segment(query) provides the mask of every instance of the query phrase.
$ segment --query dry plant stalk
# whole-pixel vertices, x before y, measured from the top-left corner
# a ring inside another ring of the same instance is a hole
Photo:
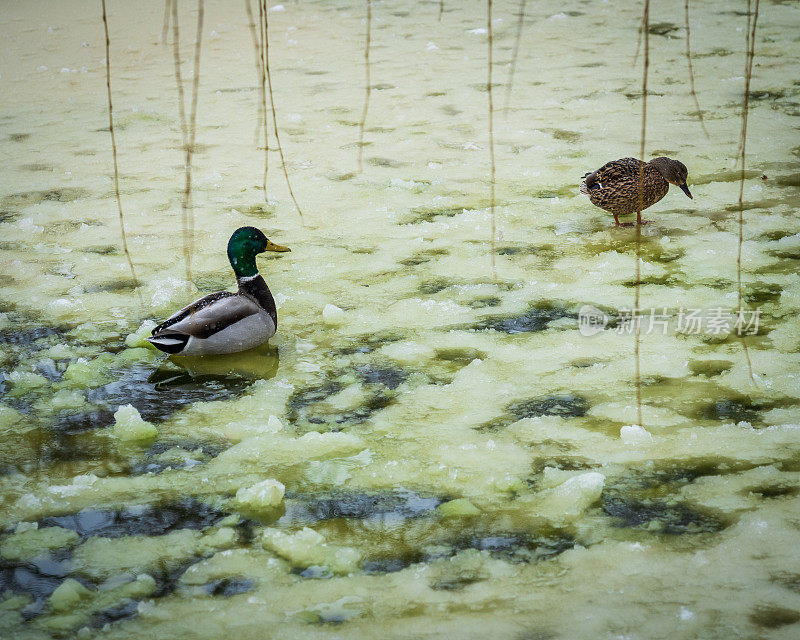
[[[194,57],[194,73],[192,87],[192,99],[188,121],[185,112],[185,101],[181,70],[180,52],[179,48],[180,40],[177,0],[172,0],[173,48],[176,81],[179,100],[179,109],[184,151],[184,173],[185,177],[182,204],[182,224],[183,248],[187,285],[187,294],[190,294],[191,274],[191,264],[194,245],[194,229],[192,213],[192,156],[194,152],[196,135],[196,118],[199,88],[199,73],[203,23],[204,19],[204,0],[198,0],[197,26]]]
[[[742,119],[739,146],[739,158],[741,162],[741,168],[738,201],[739,208],[738,223],[737,270],[737,297],[738,301],[737,320],[741,322],[743,314],[742,267],[743,231],[744,217],[743,193],[746,174],[746,148],[750,90],[755,49],[755,39],[756,29],[759,13],[759,0],[755,0],[754,8],[749,0],[747,6],[746,50],[745,67],[745,83],[742,107]],[[745,337],[742,333],[741,339],[748,367],[751,382],[755,384],[755,379],[752,368],[752,363]]]
[[[171,0],[165,0],[164,13],[163,17],[162,30],[160,38],[160,43],[165,45],[167,41],[170,22],[170,10]]]
[[[691,38],[689,11],[689,0],[685,0],[685,21],[686,43],[685,53],[688,65],[690,81],[690,89],[691,93],[702,129],[707,139],[711,139],[709,135],[704,122],[703,113],[700,107],[695,87],[695,81],[691,56],[690,36]]]
[[[507,117],[518,56],[525,16],[526,0],[520,0],[518,12],[518,18],[515,39],[513,48],[512,57],[505,97],[504,114]]]
[[[366,30],[364,55],[365,65],[365,96],[361,119],[359,125],[358,160],[358,171],[360,174],[363,170],[363,140],[366,121],[371,92],[370,61],[371,30],[372,12],[371,0],[366,0]]]
[[[270,71],[269,60],[269,33],[268,14],[266,8],[266,0],[263,0],[264,4],[264,9],[263,13],[264,19],[263,31],[264,35],[263,45],[264,57],[264,67],[266,74],[273,124],[273,130],[285,179],[290,196],[302,222],[303,218],[302,211],[293,192],[279,135],[275,103]],[[267,130],[265,125],[265,148],[267,148]],[[266,173],[265,175],[265,190],[266,188]]]
[[[439,6],[439,10],[438,19],[440,23],[442,20],[444,9],[444,0],[440,0]]]
[[[119,218],[123,248],[129,267],[134,287],[137,291],[140,302],[143,306],[143,300],[139,286],[132,259],[128,248],[119,185],[119,176],[117,154],[113,116],[113,108],[111,88],[110,43],[106,5],[106,0],[102,0],[102,16],[105,34],[106,74],[109,126],[112,149],[114,177],[114,186]]]
[[[264,92],[264,85],[261,81],[262,75],[262,53],[260,40],[256,28],[255,20],[251,5],[251,0],[245,0],[245,6],[248,19],[248,24],[253,42],[256,71],[259,84],[259,94],[258,110],[254,135],[254,146],[258,146],[259,137],[264,117],[266,100]]]
[[[643,426],[642,396],[641,389],[640,327],[638,315],[640,303],[641,273],[641,235],[643,199],[644,193],[644,169],[646,138],[647,101],[647,87],[649,67],[649,0],[645,0],[641,28],[643,34],[644,50],[642,85],[642,110],[640,144],[640,156],[639,181],[639,198],[637,212],[637,221],[635,227],[635,289],[632,321],[634,322],[634,343],[635,377],[637,412],[638,425]]]
[[[640,22],[638,29],[638,33],[636,49],[633,61],[632,66],[635,67],[637,63],[641,47],[643,32],[645,27],[644,24],[644,13]],[[648,23],[648,29],[649,27],[649,21]]]
[[[267,7],[266,6],[266,0],[258,0],[259,6],[259,52],[260,62],[259,66],[260,76],[260,88],[262,105],[261,112],[263,116],[264,142],[264,169],[262,187],[264,197],[264,201],[268,204],[268,193],[267,189],[269,160],[267,113],[266,102],[266,66],[265,47],[266,31],[265,27]]]
[[[496,187],[495,182],[496,170],[494,144],[494,112],[492,82],[493,50],[492,12],[493,6],[492,0],[487,0],[487,24],[488,46],[487,83],[488,105],[488,125],[490,160],[490,199],[491,221],[491,260],[492,276],[496,279],[496,265],[495,260],[496,247],[495,243],[496,227]]]

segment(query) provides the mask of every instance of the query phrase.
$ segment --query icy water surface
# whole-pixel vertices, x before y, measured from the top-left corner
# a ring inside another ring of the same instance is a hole
[[[187,302],[179,208],[184,169],[170,46],[160,45],[163,3],[110,3],[113,82],[123,205],[144,306],[140,305],[120,246],[107,126],[103,30],[97,2],[9,3],[2,12],[0,230],[0,624],[4,637],[293,638],[796,638],[800,633],[800,348],[799,97],[800,10],[795,2],[761,2],[750,115],[742,272],[746,310],[761,313],[748,341],[755,384],[728,312],[736,306],[739,102],[743,90],[745,3],[692,3],[694,70],[711,140],[703,137],[688,90],[682,2],[653,3],[647,155],[675,156],[687,165],[694,201],[674,189],[648,212],[642,239],[642,306],[659,312],[642,326],[641,365],[644,431],[636,425],[633,340],[624,323],[635,294],[634,235],[578,194],[579,177],[610,159],[639,153],[640,68],[633,68],[639,3],[530,2],[508,114],[502,113],[518,2],[495,2],[496,277],[490,267],[485,4],[448,1],[440,23],[438,2],[373,2],[371,102],[364,139],[364,172],[357,173],[358,123],[362,112],[364,2],[289,2],[269,12],[272,73],[282,141],[306,224],[301,225],[271,152],[268,205],[259,190],[264,152],[254,145],[258,96],[252,46],[243,3],[207,2],[194,175],[195,249],[191,295],[232,286],[224,245],[237,226],[254,225],[293,252],[260,256],[258,264],[279,301],[279,330],[268,346],[237,356],[170,362],[144,346],[139,328]],[[275,508],[258,507],[237,493],[267,479],[285,484],[285,500]],[[586,304],[608,315],[607,329],[588,338],[579,331],[578,315]],[[191,78],[193,6],[181,8],[184,78]],[[703,324],[677,332],[679,309],[699,311]]]

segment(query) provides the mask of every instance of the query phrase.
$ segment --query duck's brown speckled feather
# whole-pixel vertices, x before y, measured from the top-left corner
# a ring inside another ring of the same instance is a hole
[[[587,174],[581,186],[581,192],[586,193],[594,205],[618,215],[634,214],[638,211],[640,204],[640,171],[642,171],[641,182],[643,189],[641,193],[641,209],[646,209],[662,199],[668,191],[669,184],[655,167],[648,163],[643,163],[637,159],[628,157],[609,162],[594,172]]]

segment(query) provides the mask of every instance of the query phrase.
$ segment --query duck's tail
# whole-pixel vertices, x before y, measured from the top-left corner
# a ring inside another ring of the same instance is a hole
[[[190,337],[191,336],[175,332],[169,333],[165,332],[145,339],[162,351],[172,355],[180,353],[186,346]]]
[[[591,172],[584,174],[583,179],[580,185],[580,193],[588,195],[592,189],[599,186],[597,179],[597,172]]]

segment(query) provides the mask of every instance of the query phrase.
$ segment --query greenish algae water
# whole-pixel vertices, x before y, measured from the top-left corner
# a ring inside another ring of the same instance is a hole
[[[699,96],[711,138],[703,137],[688,90],[681,2],[653,3],[647,155],[674,155],[688,166],[694,201],[675,189],[647,212],[642,241],[642,307],[668,311],[667,327],[642,325],[641,356],[644,429],[637,427],[632,336],[620,329],[634,298],[635,238],[577,193],[580,176],[610,159],[639,153],[640,69],[632,67],[640,7],[635,3],[530,2],[508,116],[501,111],[515,30],[516,1],[494,3],[497,206],[496,278],[490,264],[485,5],[447,2],[441,23],[438,2],[374,2],[372,90],[362,174],[357,174],[357,142],[363,95],[363,2],[289,2],[270,11],[271,61],[282,140],[306,225],[295,214],[272,152],[269,205],[259,191],[264,153],[253,144],[258,96],[247,17],[240,3],[207,2],[194,175],[195,250],[192,295],[232,286],[224,245],[235,227],[253,224],[293,252],[259,257],[259,266],[279,301],[279,331],[267,347],[223,358],[166,361],[140,340],[149,325],[187,302],[180,219],[183,161],[170,47],[159,44],[164,3],[109,3],[117,138],[128,237],[145,305],[140,307],[120,245],[107,126],[102,22],[96,3],[17,3],[2,11],[0,126],[4,162],[0,182],[0,629],[11,638],[536,638],[796,638],[800,632],[800,361],[798,68],[800,12],[795,2],[761,2],[749,129],[742,273],[746,308],[760,310],[758,334],[748,338],[755,385],[733,325],[712,332],[708,314],[736,309],[738,170],[735,166],[743,85],[745,4],[692,3],[692,43]],[[588,338],[578,330],[578,313],[585,304],[609,314],[608,329]],[[704,311],[701,331],[676,332],[679,309]],[[183,9],[184,77],[189,78],[194,13]]]

